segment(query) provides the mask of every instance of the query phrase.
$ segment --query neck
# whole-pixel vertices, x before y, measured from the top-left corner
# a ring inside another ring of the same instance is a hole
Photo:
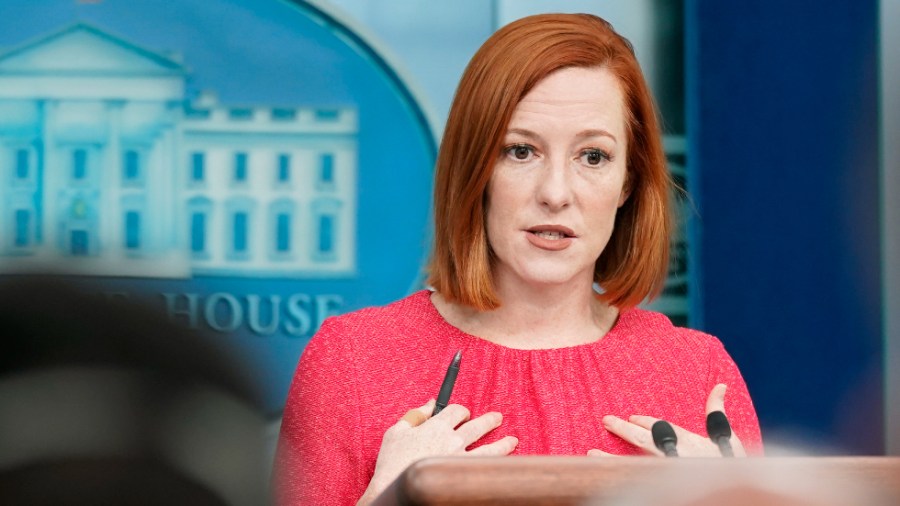
[[[618,315],[618,310],[597,300],[591,285],[582,283],[577,287],[557,285],[541,286],[497,286],[502,306],[492,311],[479,311],[457,304],[447,302],[436,293],[435,305],[447,321],[465,332],[507,347],[521,349],[540,349],[559,348],[589,343],[599,340],[613,327]]]

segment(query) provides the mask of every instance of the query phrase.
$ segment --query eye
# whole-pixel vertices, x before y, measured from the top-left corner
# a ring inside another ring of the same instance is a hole
[[[590,149],[586,149],[582,151],[581,156],[583,160],[587,165],[596,166],[606,161],[611,161],[611,156],[607,153],[599,149],[592,148]]]
[[[534,154],[534,147],[526,144],[517,144],[506,147],[504,150],[507,156],[509,156],[516,160],[523,161],[530,159]]]

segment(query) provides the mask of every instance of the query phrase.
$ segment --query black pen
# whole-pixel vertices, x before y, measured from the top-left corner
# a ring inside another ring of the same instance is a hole
[[[461,359],[461,350],[459,350],[452,359],[442,383],[440,389],[432,416],[436,415],[448,405],[449,401],[458,372]]]

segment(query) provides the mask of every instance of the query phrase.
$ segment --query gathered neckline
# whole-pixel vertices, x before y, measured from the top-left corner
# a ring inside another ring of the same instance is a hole
[[[506,346],[466,332],[447,321],[434,304],[431,298],[432,290],[424,289],[415,295],[427,312],[445,331],[448,337],[467,346],[479,346],[485,349],[491,349],[508,354],[530,355],[556,355],[588,351],[595,352],[610,345],[615,341],[627,335],[627,331],[638,311],[634,309],[620,310],[615,323],[609,331],[595,341],[568,346],[548,348],[517,348]]]

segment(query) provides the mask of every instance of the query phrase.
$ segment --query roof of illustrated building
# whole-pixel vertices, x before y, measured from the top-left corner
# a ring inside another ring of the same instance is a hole
[[[0,53],[0,73],[28,75],[51,73],[55,75],[96,75],[100,74],[120,76],[134,75],[145,76],[152,75],[173,76],[186,74],[188,70],[175,56],[149,50],[99,28],[83,22],[78,22],[51,33],[43,35]]]

